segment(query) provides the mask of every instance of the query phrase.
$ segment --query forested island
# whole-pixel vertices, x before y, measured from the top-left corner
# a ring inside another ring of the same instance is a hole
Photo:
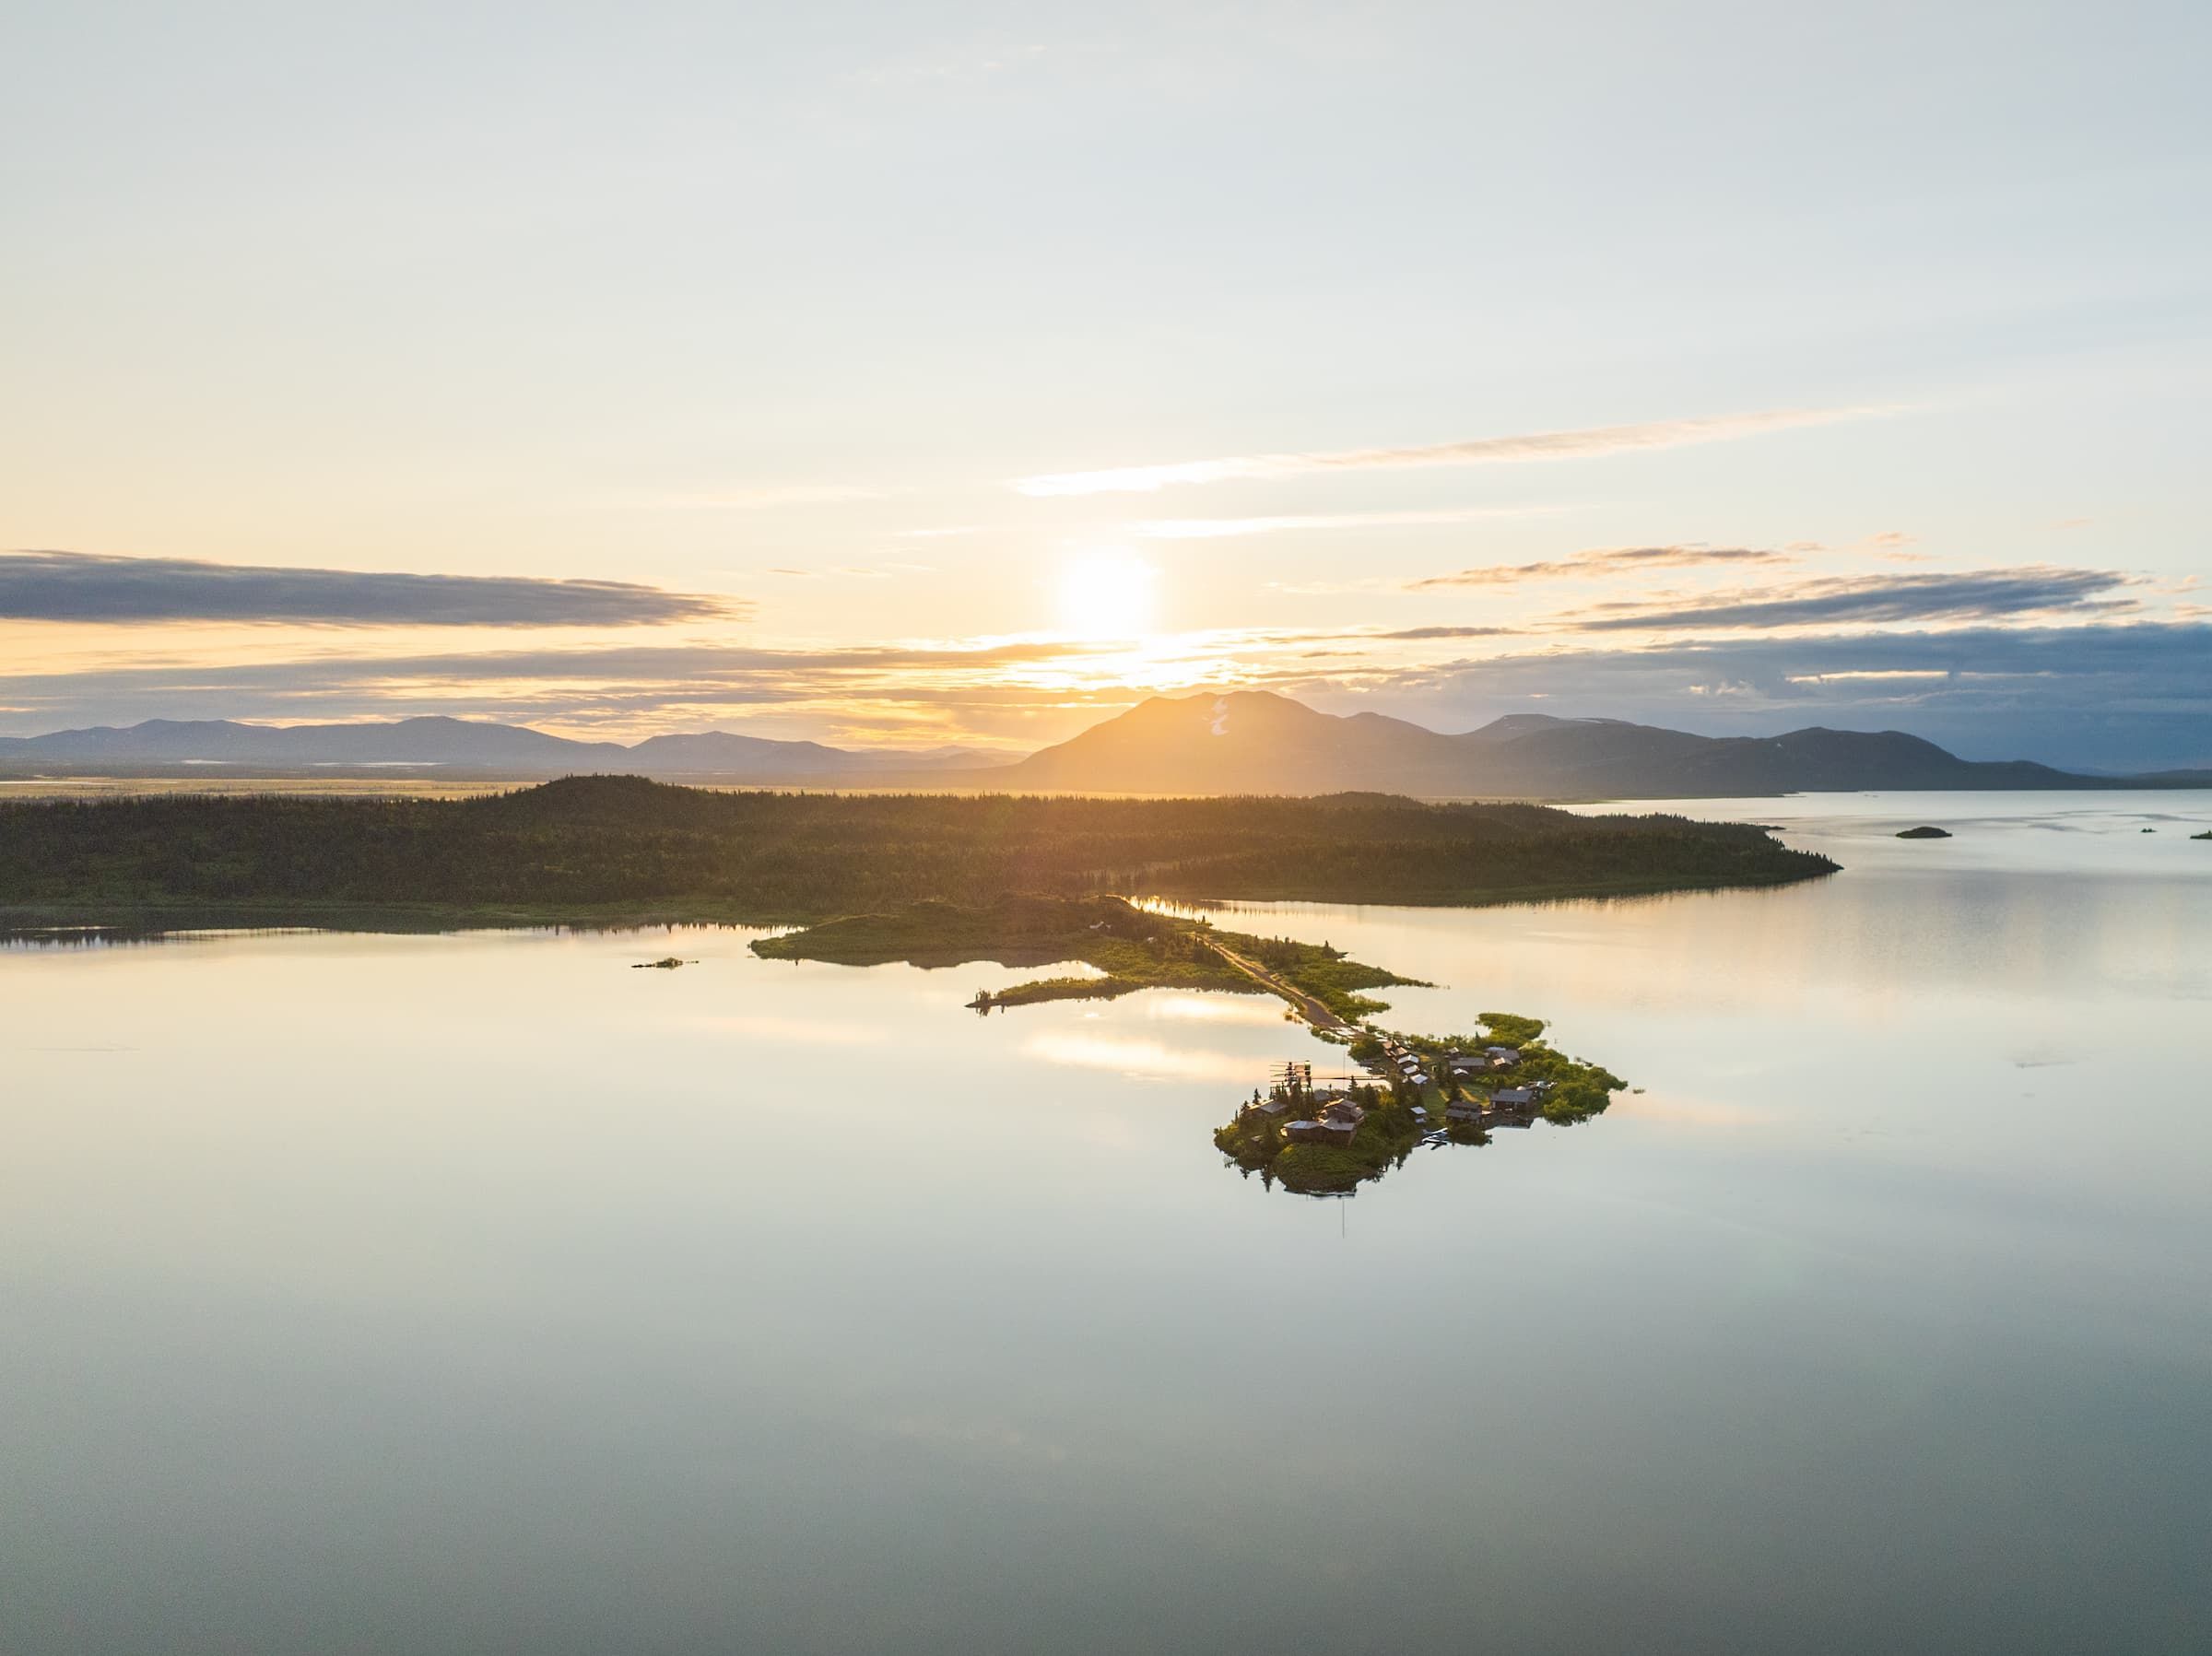
[[[1781,884],[1834,872],[1826,857],[1784,847],[1762,828],[1662,815],[1593,816],[1527,805],[1425,804],[1388,795],[1169,799],[715,792],[620,777],[576,777],[503,794],[452,799],[167,796],[0,804],[0,927],[165,928],[300,923],[379,930],[541,923],[727,922],[813,925],[842,916],[895,914],[924,902],[992,912],[1008,893],[1070,898],[1115,892],[1182,898],[1456,905]],[[954,926],[942,907],[913,923]]]

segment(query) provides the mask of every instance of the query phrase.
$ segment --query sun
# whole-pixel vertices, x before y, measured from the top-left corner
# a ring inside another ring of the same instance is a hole
[[[1059,592],[1062,628],[1077,638],[1092,640],[1138,640],[1154,632],[1159,572],[1154,567],[1124,552],[1097,552],[1074,556],[1062,566]]]

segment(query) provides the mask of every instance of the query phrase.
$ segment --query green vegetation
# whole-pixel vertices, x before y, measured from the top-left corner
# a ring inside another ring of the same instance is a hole
[[[1341,1194],[1397,1167],[1422,1143],[1487,1145],[1492,1129],[1546,1122],[1571,1126],[1603,1112],[1627,1083],[1602,1067],[1559,1052],[1543,1040],[1544,1020],[1509,1013],[1484,1012],[1481,1033],[1465,1037],[1397,1036],[1363,1028],[1351,1041],[1351,1056],[1383,1076],[1377,1084],[1354,1086],[1346,1097],[1312,1093],[1287,1082],[1253,1098],[1213,1134],[1216,1146],[1238,1167],[1300,1194]],[[1451,1055],[1471,1062],[1489,1045],[1517,1048],[1519,1059],[1462,1078],[1453,1073]],[[1342,1143],[1302,1142],[1290,1136],[1333,1117]],[[1391,1046],[1414,1058],[1428,1080],[1419,1085],[1397,1073],[1388,1054]],[[1532,1094],[1526,1104],[1494,1102],[1508,1088]]]
[[[1102,977],[1048,977],[995,992],[980,992],[973,1004],[982,1011],[1058,999],[1109,997],[1152,986],[1253,992],[1267,988],[1230,962],[1221,949],[1264,963],[1270,972],[1342,1016],[1382,1005],[1352,991],[1410,981],[1381,969],[1351,961],[1329,947],[1216,931],[1208,922],[1146,911],[1115,896],[1079,897],[1010,896],[970,908],[931,899],[885,913],[848,916],[754,943],[755,951],[768,957],[867,964],[899,960],[929,967],[983,960],[1014,966],[1079,960],[1097,968]]]
[[[1366,989],[1397,986],[1428,986],[1382,969],[1350,959],[1325,943],[1318,945],[1283,938],[1265,939],[1227,933],[1216,934],[1223,942],[1300,991],[1318,1000],[1334,1016],[1349,1022],[1386,1009],[1389,1004],[1358,992]]]
[[[1477,1051],[1489,1044],[1528,1049],[1538,1042],[1547,1026],[1545,1020],[1508,1013],[1485,1011],[1477,1016],[1488,1038],[1479,1041],[1471,1037],[1458,1043],[1458,1050]],[[1440,1050],[1453,1050],[1455,1043],[1445,1040]]]
[[[102,924],[144,928],[311,923],[396,930],[477,924],[702,922],[808,924],[841,915],[890,912],[929,899],[982,909],[1010,892],[1074,898],[1100,892],[1146,893],[1188,899],[1302,899],[1449,905],[1781,883],[1833,872],[1827,859],[1785,848],[1759,828],[1665,816],[1583,816],[1532,805],[1428,805],[1383,795],[1159,800],[710,792],[619,777],[583,777],[471,800],[182,796],[0,803],[0,924],[22,927]],[[1357,991],[1316,978],[1316,993]]]
[[[1937,827],[1924,825],[1897,832],[1896,837],[1901,840],[1940,840],[1953,837],[1948,831]]]
[[[2194,840],[2212,840],[2212,829],[2190,837]]]
[[[980,989],[969,1007],[981,1012],[1057,1000],[1110,999],[1150,985],[1114,976],[1081,977],[1065,976],[1029,981],[995,993]]]
[[[677,957],[667,957],[653,961],[633,963],[632,969],[652,969],[673,970],[696,962],[688,962]]]
[[[1371,1086],[1352,1087],[1349,1099],[1363,1112],[1347,1145],[1289,1142],[1284,1135],[1290,1115],[1279,1119],[1250,1106],[1214,1134],[1216,1145],[1237,1165],[1292,1192],[1308,1194],[1342,1193],[1401,1164],[1430,1129],[1410,1110],[1415,1098]],[[1295,1116],[1313,1106],[1309,1095],[1287,1095],[1278,1087],[1273,1097],[1289,1100]]]

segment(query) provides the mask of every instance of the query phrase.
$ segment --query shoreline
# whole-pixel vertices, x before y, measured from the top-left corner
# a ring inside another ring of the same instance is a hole
[[[625,930],[672,925],[734,927],[774,932],[799,929],[842,916],[766,911],[724,898],[704,897],[614,905],[321,901],[311,899],[240,900],[229,902],[44,902],[0,905],[0,937],[34,932],[127,932],[149,936],[182,931],[288,929],[406,934],[552,927],[581,930]],[[1309,903],[1355,908],[1476,909],[1745,890],[1771,890],[1828,878],[1844,870],[1838,868],[1731,880],[1625,881],[1518,887],[1496,892],[1423,897],[1404,895],[1350,897],[1333,891],[1276,889],[1203,897],[1157,889],[1137,893],[1108,893],[1140,908],[1155,902],[1179,909],[1231,911],[1240,904]],[[947,966],[986,960],[1007,965],[1044,965],[1065,957],[1012,957],[954,954],[917,964]],[[877,962],[857,956],[839,963],[861,965]]]

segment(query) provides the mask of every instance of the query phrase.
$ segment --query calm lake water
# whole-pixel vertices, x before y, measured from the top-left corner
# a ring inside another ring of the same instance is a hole
[[[1333,943],[1440,985],[1397,994],[1391,1025],[1465,1028],[1484,1007],[1553,1017],[1558,1040],[1643,1087],[1598,1122],[1429,1153],[1348,1201],[1299,1200],[1225,1169],[1207,1134],[1275,1059],[1333,1056],[1263,999],[1159,992],[977,1018],[960,1002],[1029,973],[767,964],[729,929],[609,935],[220,936],[136,946],[0,949],[0,1646],[10,1651],[2185,1650],[2212,1643],[2212,794],[1982,795],[1702,802],[1696,813],[1771,822],[1847,865],[1835,879],[1780,891],[1470,911],[1268,906],[1234,923]],[[1949,841],[1896,841],[1915,822],[1952,827]],[[675,973],[628,969],[672,951],[699,963]]]

